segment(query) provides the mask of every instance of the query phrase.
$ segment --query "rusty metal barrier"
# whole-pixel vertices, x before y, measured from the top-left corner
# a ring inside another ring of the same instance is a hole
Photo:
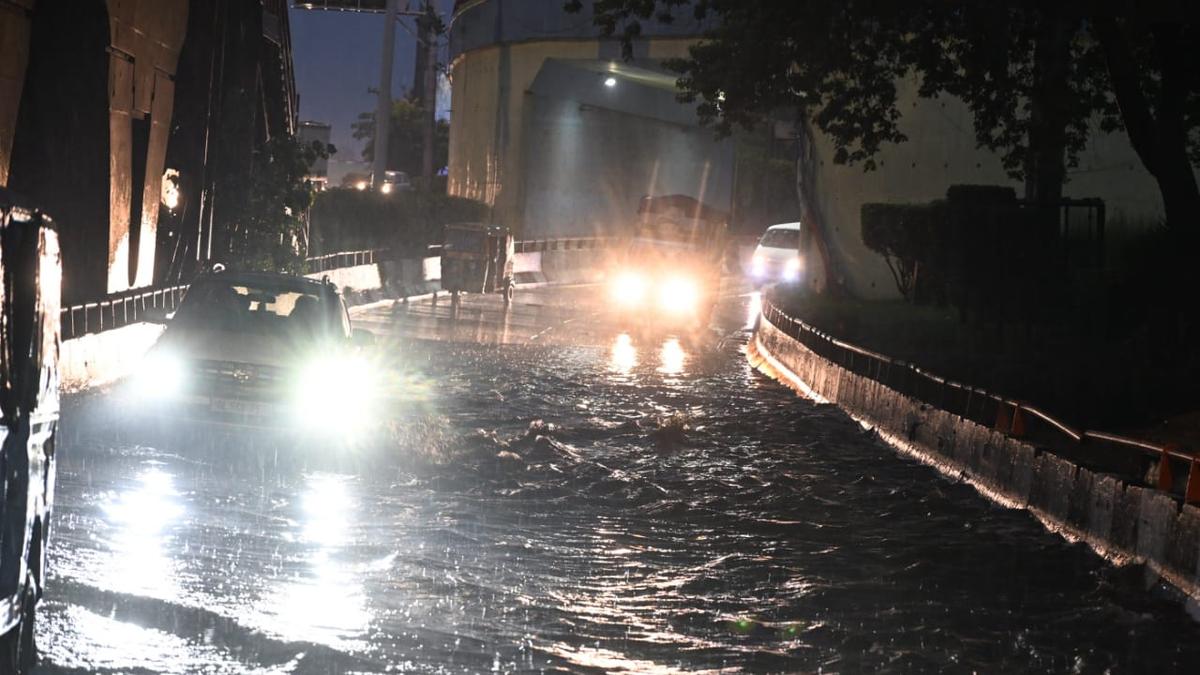
[[[1077,429],[1029,403],[1002,397],[975,387],[945,379],[913,365],[835,338],[783,312],[768,299],[763,297],[761,316],[778,329],[822,358],[858,375],[872,379],[904,395],[1016,438],[1028,438],[1035,429],[1079,447],[1093,448],[1103,444],[1135,452],[1158,462],[1156,487],[1170,493],[1175,485],[1173,463],[1187,464],[1188,475],[1183,488],[1184,502],[1191,504],[1200,503],[1200,456],[1176,445],[1157,443],[1132,437],[1098,431]]]

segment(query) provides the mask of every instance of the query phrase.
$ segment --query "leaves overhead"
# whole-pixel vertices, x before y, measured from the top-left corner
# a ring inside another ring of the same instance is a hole
[[[1155,30],[1175,14],[1141,17],[1134,2],[1085,3],[1079,0],[1047,4],[1033,0],[841,0],[595,0],[592,19],[605,35],[621,37],[627,59],[645,21],[671,22],[688,10],[705,22],[705,33],[686,58],[665,64],[679,74],[680,100],[696,103],[700,119],[727,134],[733,125],[752,125],[768,117],[791,116],[812,123],[834,141],[835,161],[875,168],[872,159],[884,144],[904,141],[897,85],[910,77],[920,97],[932,98],[948,93],[963,100],[973,115],[976,144],[998,154],[1011,177],[1024,178],[1033,124],[1047,124],[1062,132],[1066,165],[1076,165],[1095,120],[1111,131],[1124,127],[1129,112],[1117,105],[1093,21],[1101,6],[1114,17],[1129,45],[1133,68],[1154,116],[1161,107],[1159,91],[1164,63],[1181,63],[1188,88],[1179,105],[1193,163],[1200,158],[1200,98],[1196,84],[1197,59],[1181,51],[1167,58],[1155,53]],[[1059,59],[1065,87],[1046,87],[1038,71],[1057,64],[1044,53],[1038,62],[1039,33],[1051,19],[1063,22]],[[1194,22],[1177,22],[1180,33],[1175,43],[1195,45],[1199,36]],[[583,2],[567,2],[566,11],[582,11]]]

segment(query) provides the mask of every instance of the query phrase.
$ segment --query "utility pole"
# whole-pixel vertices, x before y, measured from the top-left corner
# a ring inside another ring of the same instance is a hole
[[[388,151],[388,140],[392,102],[391,93],[395,38],[395,27],[398,11],[398,0],[386,0],[386,6],[383,38],[381,72],[375,119],[374,157],[373,168],[373,188],[378,191],[383,186],[386,170]]]
[[[421,99],[424,117],[423,142],[423,161],[422,165],[425,189],[431,191],[434,178],[434,148],[436,141],[436,97],[437,81],[436,70],[438,53],[437,32],[438,19],[432,4],[426,0],[425,11],[418,19],[419,34],[423,44],[418,45],[418,49],[424,48],[425,52]]]

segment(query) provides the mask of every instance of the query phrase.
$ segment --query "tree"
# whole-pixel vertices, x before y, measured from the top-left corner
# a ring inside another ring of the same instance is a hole
[[[292,136],[276,135],[255,153],[249,181],[228,182],[222,193],[239,206],[225,211],[239,214],[227,224],[226,240],[228,249],[218,257],[240,269],[274,271],[303,272],[302,245],[305,237],[305,216],[313,201],[315,189],[306,177],[314,162],[335,152],[334,146],[315,141],[306,145]]]
[[[673,21],[686,5],[699,18],[716,19],[686,57],[666,64],[680,74],[681,101],[697,103],[701,119],[726,134],[733,124],[751,125],[782,111],[793,111],[804,128],[814,126],[833,140],[836,162],[875,168],[873,158],[883,144],[906,141],[899,127],[896,80],[913,72],[921,77],[920,96],[931,97],[947,92],[963,99],[973,114],[976,139],[980,147],[999,153],[1009,175],[1026,181],[1026,199],[1052,202],[1060,198],[1067,168],[1074,165],[1087,140],[1090,123],[1099,117],[1108,129],[1124,128],[1146,167],[1158,180],[1170,224],[1178,227],[1195,220],[1200,207],[1192,166],[1200,157],[1200,89],[1196,59],[1188,51],[1196,42],[1198,25],[1183,3],[1167,1],[1151,9],[1126,0],[1041,2],[1034,0],[913,0],[904,3],[886,0],[774,2],[767,0],[595,0],[594,21],[606,34],[621,34],[628,55],[631,41],[641,34],[641,20]],[[567,2],[567,11],[580,11],[580,1]]]
[[[404,171],[411,176],[422,175],[423,130],[425,110],[410,100],[398,100],[393,102],[390,120],[387,169]],[[375,124],[373,112],[360,113],[357,121],[353,123],[353,137],[357,140],[365,140],[362,156],[367,161],[374,161],[374,144]],[[448,163],[449,125],[445,120],[438,120],[435,131],[434,167],[442,167]]]

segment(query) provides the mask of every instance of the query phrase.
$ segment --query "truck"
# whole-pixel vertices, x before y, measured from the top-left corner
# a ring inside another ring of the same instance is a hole
[[[621,247],[608,274],[610,302],[625,324],[636,329],[696,330],[706,328],[718,298],[728,236],[727,231],[728,214],[685,195],[644,196],[639,204],[637,218],[626,241]]]

